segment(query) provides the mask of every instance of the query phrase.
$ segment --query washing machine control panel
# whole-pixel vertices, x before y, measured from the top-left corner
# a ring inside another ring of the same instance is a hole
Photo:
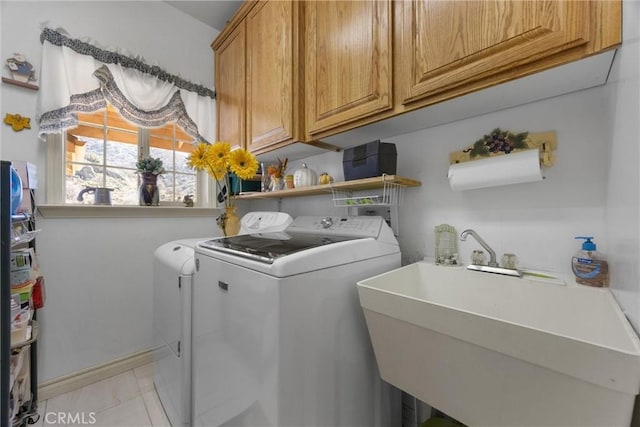
[[[287,230],[306,233],[319,233],[363,237],[371,237],[375,238],[379,235],[382,225],[383,219],[379,217],[339,217],[327,216],[323,217],[309,216],[301,216],[296,218]]]
[[[241,233],[253,233],[258,232],[263,233],[270,232],[281,231],[287,228],[287,226],[293,222],[293,218],[288,214],[281,212],[249,212],[242,217],[241,224]]]

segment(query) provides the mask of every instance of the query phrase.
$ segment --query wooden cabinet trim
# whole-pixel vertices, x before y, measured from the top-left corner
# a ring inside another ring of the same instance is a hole
[[[403,64],[402,74],[409,77],[404,80],[402,102],[407,103],[477,81],[483,80],[507,70],[580,46],[586,46],[593,24],[589,22],[591,4],[587,2],[557,2],[548,0],[533,2],[516,2],[504,3],[499,1],[473,2],[458,2],[434,5],[423,1],[402,2],[399,23],[402,29],[402,41],[399,59]],[[439,31],[443,28],[429,26],[451,16],[455,20],[449,24],[454,28],[449,33]],[[497,20],[494,33],[485,29],[486,25],[482,11]],[[429,50],[429,43],[435,44],[439,34],[443,34],[443,47],[451,45],[451,50],[446,53],[441,45]],[[474,32],[488,33],[487,37],[478,42],[470,35]],[[456,31],[469,31],[458,37]],[[424,40],[435,30],[434,37]],[[474,14],[481,13],[477,19]],[[426,33],[418,34],[423,29]]]
[[[392,58],[393,52],[392,29],[392,5],[390,0],[372,2],[374,9],[371,16],[372,22],[367,26],[372,28],[371,49],[369,60],[371,65],[368,92],[346,103],[322,110],[319,103],[325,101],[336,93],[322,92],[318,84],[318,77],[320,72],[328,67],[336,67],[336,64],[328,64],[318,54],[322,51],[319,39],[318,6],[326,6],[326,2],[306,2],[305,20],[306,42],[305,50],[306,66],[306,89],[307,93],[306,118],[307,130],[312,135],[320,131],[331,128],[342,123],[353,121],[383,111],[391,109],[393,105],[393,71]],[[337,91],[340,86],[338,81],[334,81],[332,90]]]
[[[242,141],[242,146],[252,152],[261,152],[302,140],[304,135],[304,126],[301,97],[304,93],[302,85],[304,71],[299,68],[303,61],[300,57],[302,43],[298,40],[302,37],[301,25],[303,2],[297,1],[264,0],[257,1],[252,0],[244,3],[228,25],[212,44],[216,54],[216,85],[220,86],[221,65],[220,56],[233,40],[239,36],[239,32],[244,32],[244,71],[238,73],[238,80],[243,80],[244,88],[242,99],[244,116],[241,128],[241,138],[234,138]],[[223,107],[218,109],[216,120],[219,129],[225,125],[221,123],[220,112]],[[271,37],[268,45],[264,45],[264,33]],[[261,77],[266,64],[267,74]],[[224,93],[224,88],[218,87],[219,93]],[[275,35],[269,31],[282,31]],[[228,66],[222,63],[222,68]]]
[[[244,19],[249,12],[260,0],[244,0],[240,7],[233,16],[227,23],[227,24],[214,40],[211,45],[212,49],[216,52],[227,39],[240,23],[242,23]]]
[[[585,45],[587,41],[581,38],[560,45],[555,42],[563,36],[556,34],[550,33],[548,29],[538,28],[498,45],[447,65],[428,73],[415,77],[416,84],[412,87],[406,87],[403,103],[408,103],[424,98],[426,92],[430,96],[478,81],[482,80],[528,63],[532,63],[544,57]],[[522,43],[521,39],[528,39],[527,43]]]
[[[216,126],[217,139],[229,142],[234,146],[246,147],[245,133],[246,123],[246,30],[243,22],[234,28],[222,42],[215,52],[215,77],[217,88],[217,103]],[[229,53],[228,49],[235,43],[238,43],[237,49],[242,51],[238,54],[236,51],[236,56],[232,59],[240,61],[237,72],[230,80],[239,83],[234,89],[240,88],[238,93],[233,93],[229,95],[231,105],[235,104],[235,110],[231,109],[232,115],[238,115],[238,129],[234,129],[238,135],[224,134],[229,127],[229,120],[224,120],[222,112],[227,101],[227,92],[224,84],[220,85],[220,82],[224,80],[221,68],[221,56]]]
[[[293,99],[294,95],[293,78],[293,20],[294,16],[293,3],[273,0],[261,2],[251,9],[245,19],[247,31],[247,60],[246,139],[247,149],[253,152],[261,147],[271,145],[292,139],[293,129]],[[264,46],[267,41],[264,37],[260,37],[263,24],[261,13],[274,13],[271,8],[277,8],[276,13],[282,13],[278,21],[274,20],[266,24],[270,30],[282,28],[279,46]],[[254,64],[256,57],[265,59],[272,62],[279,69],[264,79],[260,78],[266,68],[264,63]],[[254,135],[254,123],[261,124],[266,120],[274,127]],[[254,88],[258,90],[276,90],[276,94],[270,99],[264,99],[254,93]],[[270,50],[274,47],[281,50],[280,55]],[[273,81],[274,76],[278,76],[277,81]],[[268,112],[273,115],[267,117]]]

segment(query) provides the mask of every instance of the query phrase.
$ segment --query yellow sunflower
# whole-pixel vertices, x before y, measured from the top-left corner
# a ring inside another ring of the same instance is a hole
[[[243,149],[233,150],[229,155],[229,164],[231,171],[235,173],[240,179],[245,179],[245,180],[253,178],[258,168],[258,162],[254,155]]]
[[[211,159],[210,145],[202,142],[197,145],[195,150],[188,156],[187,161],[187,165],[188,167],[199,171],[203,170],[207,166]]]
[[[225,177],[227,170],[227,166],[226,162],[220,161],[222,162],[217,162],[207,165],[206,170],[209,175],[213,177],[218,181],[222,181]]]
[[[213,144],[210,149],[211,156],[210,160],[216,164],[227,163],[230,151],[230,144],[227,142],[218,141]]]

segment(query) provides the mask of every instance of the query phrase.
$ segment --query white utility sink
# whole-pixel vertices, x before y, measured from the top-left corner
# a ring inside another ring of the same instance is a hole
[[[640,391],[640,341],[616,303],[609,289],[591,288],[575,284],[561,285],[467,270],[463,267],[444,267],[425,262],[419,262],[357,283],[359,295],[382,378],[466,424],[476,426],[629,426],[635,397]]]

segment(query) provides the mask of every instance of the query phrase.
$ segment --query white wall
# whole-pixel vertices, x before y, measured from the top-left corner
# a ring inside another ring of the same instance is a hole
[[[607,141],[611,148],[612,154],[608,180],[606,219],[611,263],[610,267],[613,291],[637,331],[640,331],[640,274],[639,270],[640,256],[640,178],[639,172],[640,158],[640,31],[638,27],[640,20],[640,3],[626,1],[623,7],[623,46],[618,52],[607,86],[609,126],[607,130]]]
[[[398,156],[398,174],[422,181],[422,187],[406,189],[404,203],[399,207],[400,242],[405,264],[434,254],[434,226],[444,223],[454,225],[459,233],[466,228],[473,228],[491,245],[499,256],[505,252],[516,252],[523,266],[570,273],[570,256],[581,247],[573,237],[586,234],[595,236],[601,250],[608,251],[604,223],[605,194],[609,152],[606,134],[604,88],[600,87],[436,127],[386,140],[397,144]],[[464,148],[496,127],[513,130],[534,132],[556,130],[558,139],[556,166],[545,170],[546,179],[540,182],[453,193],[448,186],[447,174],[449,153]],[[344,210],[332,208],[330,196],[299,199],[283,199],[282,209],[295,215],[306,214],[338,213],[345,214]],[[327,168],[337,179],[342,179],[342,153],[328,153],[306,159],[306,163],[318,172]],[[470,239],[458,245],[462,259],[467,263],[471,251],[480,246]]]
[[[46,281],[47,299],[45,308],[39,312],[42,326],[40,369],[41,382],[151,347],[152,291],[152,253],[161,243],[183,237],[196,237],[218,233],[214,218],[142,219],[51,219],[38,218],[38,227],[43,230],[38,239],[38,252]],[[40,74],[40,24],[46,22],[62,27],[74,38],[90,38],[104,47],[124,50],[144,57],[145,61],[191,81],[213,88],[213,54],[210,45],[218,32],[162,2],[151,1],[139,2],[44,2],[0,1],[1,62],[15,52],[24,53]],[[2,158],[9,160],[27,160],[37,165],[39,174],[39,200],[44,195],[45,145],[36,138],[37,124],[34,118],[37,92],[2,83],[0,87],[2,118],[7,113],[18,113],[32,118],[32,129],[16,133],[6,126],[1,127]]]
[[[40,218],[37,225],[43,229],[38,238],[37,248],[46,283],[47,299],[45,308],[39,312],[42,328],[40,369],[42,374],[42,381],[102,363],[133,353],[151,348],[152,314],[152,266],[154,249],[166,242],[187,237],[202,237],[218,234],[214,219],[194,219],[188,218],[166,219],[157,218],[96,220],[58,219],[47,220]]]

